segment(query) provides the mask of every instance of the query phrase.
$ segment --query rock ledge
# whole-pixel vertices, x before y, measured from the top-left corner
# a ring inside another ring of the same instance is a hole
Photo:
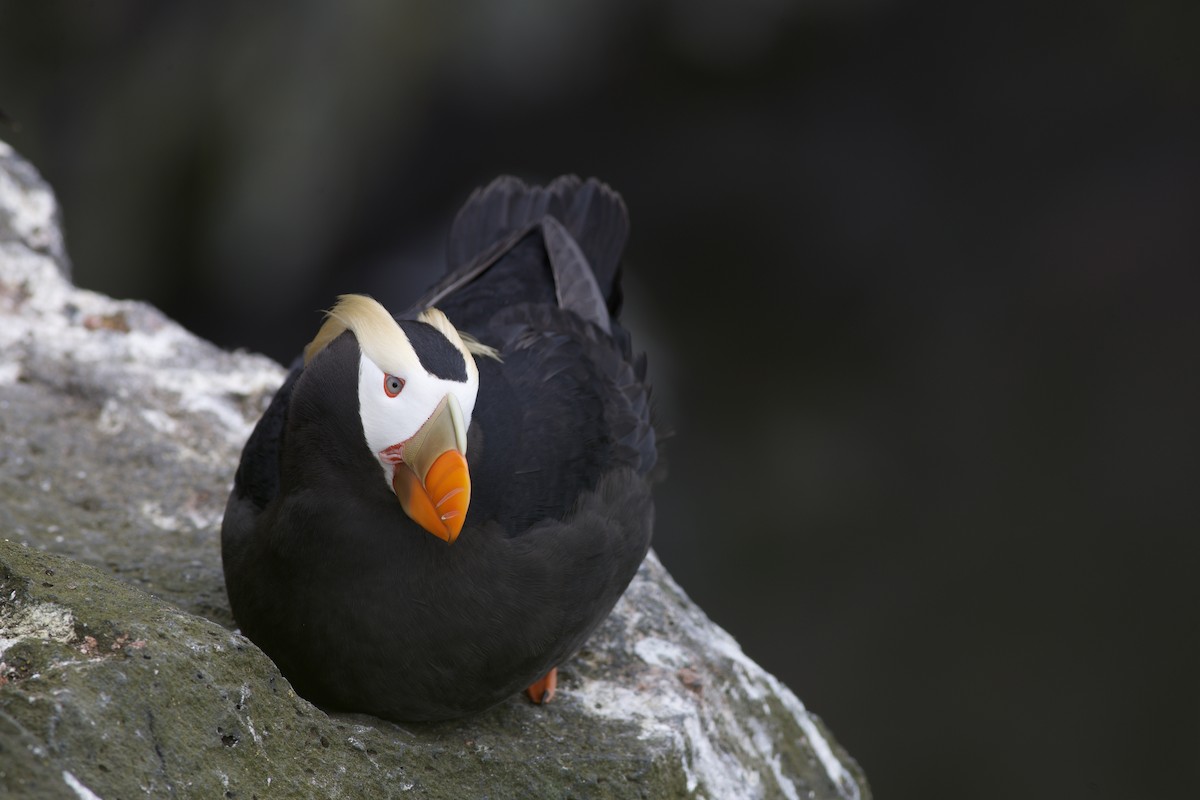
[[[219,522],[241,445],[285,372],[263,356],[224,352],[198,339],[146,304],[116,300],[71,286],[54,195],[28,164],[0,143],[0,583],[0,796],[73,798],[151,796],[268,798],[311,797],[519,798],[538,797],[870,798],[862,772],[793,693],[742,653],[736,642],[692,604],[651,553],[616,610],[578,655],[560,669],[559,697],[545,708],[515,698],[484,714],[452,723],[401,726],[359,715],[329,715],[297,696],[267,656],[233,629],[220,573]]]

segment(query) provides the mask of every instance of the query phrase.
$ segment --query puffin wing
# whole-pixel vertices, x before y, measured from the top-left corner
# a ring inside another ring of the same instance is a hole
[[[530,187],[513,177],[502,177],[472,195],[456,219],[450,239],[449,258],[457,266],[423,298],[420,306],[436,304],[458,327],[500,351],[504,363],[481,361],[480,397],[475,413],[483,432],[484,452],[473,460],[480,493],[472,499],[479,519],[493,514],[513,536],[542,520],[567,515],[581,492],[591,489],[606,473],[626,467],[647,475],[657,460],[644,358],[633,354],[629,335],[614,318],[620,306],[620,255],[628,236],[628,215],[621,197],[599,180],[565,176],[544,187]],[[503,496],[485,497],[488,487],[503,487]]]
[[[507,303],[551,299],[561,308],[568,309],[608,333],[621,304],[619,280],[620,256],[629,235],[628,211],[618,194],[594,177],[582,182],[577,176],[561,176],[546,187],[530,187],[513,176],[502,176],[486,187],[475,191],[460,211],[451,230],[448,258],[452,270],[416,303],[418,309],[441,304],[482,280]],[[549,276],[539,276],[527,268],[518,280],[509,280],[528,258],[514,257],[520,246],[531,235],[538,238],[551,266]]]
[[[594,178],[584,181],[573,175],[559,177],[544,187],[532,187],[512,176],[501,176],[487,186],[474,191],[457,215],[451,231],[448,259],[452,267],[464,264],[509,234],[548,216],[559,220],[576,240],[587,255],[599,282],[606,287],[613,283],[628,236],[629,226],[628,212],[621,197],[604,183]]]

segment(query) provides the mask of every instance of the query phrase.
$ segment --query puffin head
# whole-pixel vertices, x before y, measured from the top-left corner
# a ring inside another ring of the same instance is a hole
[[[470,478],[466,458],[467,433],[478,392],[479,376],[473,353],[495,357],[495,351],[458,332],[442,312],[430,307],[413,320],[396,320],[380,303],[365,295],[342,295],[304,354],[305,364],[346,329],[353,332],[359,345],[358,398],[365,445],[380,465],[385,482],[394,492],[406,514],[427,531],[452,544],[463,527],[470,500]]]

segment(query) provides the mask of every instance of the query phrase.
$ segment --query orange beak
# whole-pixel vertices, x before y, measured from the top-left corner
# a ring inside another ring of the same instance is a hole
[[[402,457],[395,462],[393,489],[405,513],[427,531],[450,544],[454,543],[464,524],[471,493],[469,472],[465,456],[465,428],[460,407],[453,395],[446,395],[427,422],[399,448]],[[393,448],[383,452],[386,458]]]

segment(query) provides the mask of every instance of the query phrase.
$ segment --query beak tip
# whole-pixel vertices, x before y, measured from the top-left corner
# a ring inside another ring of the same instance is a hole
[[[452,545],[463,528],[470,501],[470,480],[466,460],[460,452],[449,450],[437,458],[422,482],[411,470],[397,465],[393,487],[405,513],[428,532]]]
[[[441,517],[438,521],[437,530],[427,530],[434,535],[443,540],[449,545],[454,544],[462,530],[465,520],[465,508],[463,512],[452,511]]]

